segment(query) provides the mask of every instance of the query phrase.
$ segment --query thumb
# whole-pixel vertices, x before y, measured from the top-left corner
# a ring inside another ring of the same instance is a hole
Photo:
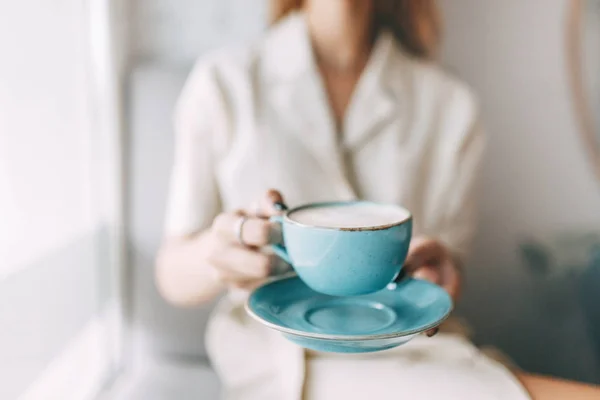
[[[271,189],[266,192],[261,201],[260,206],[260,210],[262,215],[270,216],[279,214],[287,208],[285,205],[284,200],[282,195],[278,190]]]
[[[410,274],[425,265],[435,265],[443,258],[445,250],[443,246],[437,241],[427,238],[422,237],[413,239],[410,244],[408,255],[405,262],[405,267],[408,273]]]
[[[442,285],[441,275],[438,266],[430,265],[426,265],[417,268],[412,275],[412,277],[418,279],[425,280],[438,285]]]

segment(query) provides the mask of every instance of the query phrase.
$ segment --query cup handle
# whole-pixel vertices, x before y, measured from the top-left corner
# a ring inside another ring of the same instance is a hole
[[[274,253],[288,264],[292,265],[288,254],[284,244],[272,244],[271,247]],[[283,224],[283,216],[277,215],[270,217],[269,221],[273,223],[277,223],[281,225]],[[286,211],[288,207],[281,203],[275,203],[275,208],[280,211]]]

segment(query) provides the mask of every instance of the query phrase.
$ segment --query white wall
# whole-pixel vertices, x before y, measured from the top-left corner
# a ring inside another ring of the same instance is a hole
[[[217,1],[179,0],[175,2],[164,0],[132,0],[131,15],[131,29],[132,37],[131,48],[134,59],[159,60],[188,66],[202,53],[231,42],[238,43],[251,40],[264,30],[267,12],[265,0],[221,0]]]
[[[483,208],[483,221],[476,259],[483,259],[499,268],[504,268],[506,263],[514,263],[514,246],[521,235],[538,234],[569,229],[594,228],[600,225],[600,184],[594,180],[578,138],[577,123],[572,107],[566,66],[564,37],[566,0],[536,0],[525,2],[514,0],[479,2],[475,0],[458,0],[444,3],[447,21],[446,61],[473,86],[481,98],[485,122],[490,133],[491,141],[484,186]]]
[[[483,182],[482,219],[472,263],[468,272],[470,279],[464,309],[477,326],[483,341],[499,344],[528,367],[557,371],[593,380],[593,366],[589,358],[589,340],[582,336],[583,324],[576,304],[572,304],[575,293],[553,289],[536,280],[521,264],[516,250],[520,240],[530,236],[541,237],[570,230],[597,230],[600,225],[600,183],[594,180],[579,138],[568,83],[564,36],[568,0],[499,0],[493,1],[454,0],[442,2],[446,18],[445,62],[474,87],[481,100],[484,120],[489,132],[490,141]]]
[[[99,194],[94,187],[93,145],[99,142],[93,135],[90,104],[88,31],[86,2],[75,0],[48,1],[42,0],[0,1],[0,327],[0,399],[15,399],[20,395],[39,398],[40,389],[46,398],[71,399],[77,389],[81,395],[96,388],[108,371],[110,352],[107,348],[107,336],[100,312],[109,290],[108,265],[99,265],[98,255],[106,253],[106,228],[99,217],[94,196]],[[78,375],[77,382],[72,381],[75,371]],[[84,388],[76,384],[86,383]]]
[[[489,132],[490,142],[484,180],[482,224],[474,258],[499,274],[518,274],[514,250],[518,240],[526,235],[539,235],[571,229],[596,229],[600,224],[600,183],[594,180],[578,137],[577,122],[572,108],[565,55],[564,35],[566,0],[534,0],[526,2],[511,0],[480,2],[476,0],[455,0],[443,3],[447,25],[445,61],[475,88],[481,100],[484,120]]]

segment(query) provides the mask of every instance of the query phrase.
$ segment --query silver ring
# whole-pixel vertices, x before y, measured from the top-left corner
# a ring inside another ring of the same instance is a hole
[[[242,232],[243,234],[243,227],[244,225],[248,219],[247,215],[242,215],[238,220],[235,227],[235,232],[238,242],[243,246],[249,246],[244,242]]]

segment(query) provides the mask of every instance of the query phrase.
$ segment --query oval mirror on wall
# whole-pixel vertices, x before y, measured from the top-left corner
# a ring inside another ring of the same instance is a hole
[[[569,58],[569,71],[575,109],[584,146],[595,174],[600,183],[600,0],[570,0],[566,34],[567,53]]]

